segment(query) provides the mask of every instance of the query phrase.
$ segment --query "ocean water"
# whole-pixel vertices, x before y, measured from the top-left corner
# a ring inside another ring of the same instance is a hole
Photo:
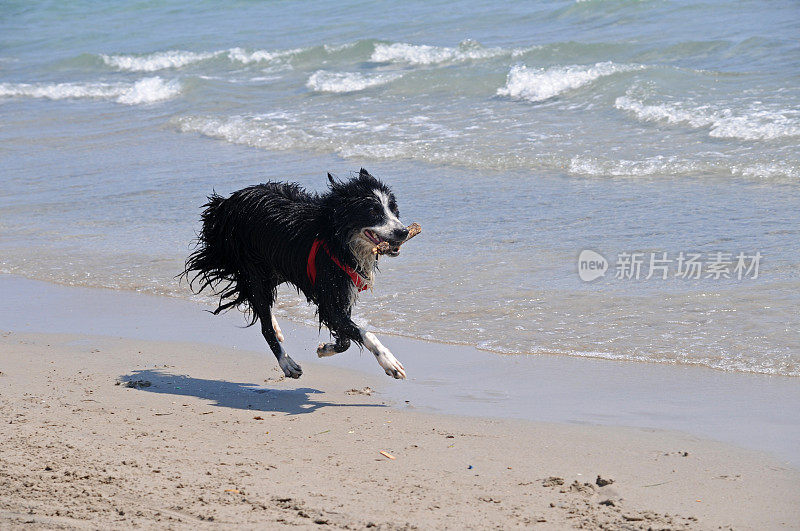
[[[176,279],[198,226],[199,207],[212,189],[223,194],[266,179],[288,179],[322,191],[327,170],[343,177],[362,166],[394,186],[404,220],[421,222],[424,234],[408,244],[398,259],[382,259],[377,289],[362,296],[355,316],[376,330],[523,355],[562,355],[706,366],[724,370],[800,377],[800,6],[793,0],[770,2],[588,0],[498,4],[472,0],[464,2],[149,2],[0,2],[0,271],[56,282],[193,297]],[[313,321],[313,311],[289,289],[281,291],[278,312],[285,320]],[[607,259],[606,275],[589,282],[580,279],[578,257],[586,249]],[[682,274],[679,258],[694,255],[703,263],[700,276]],[[640,274],[626,267],[626,255],[641,260]],[[658,258],[667,270],[649,267]]]

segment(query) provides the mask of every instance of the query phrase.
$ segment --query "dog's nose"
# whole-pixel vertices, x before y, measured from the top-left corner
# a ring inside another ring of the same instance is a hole
[[[404,228],[399,228],[401,229],[395,229],[393,232],[394,237],[398,240],[403,241],[406,239],[409,233],[408,229]]]

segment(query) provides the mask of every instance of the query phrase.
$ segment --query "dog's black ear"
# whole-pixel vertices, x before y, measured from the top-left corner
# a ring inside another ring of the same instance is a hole
[[[359,176],[363,178],[366,177],[371,177],[371,176],[368,171],[364,168],[363,167],[360,169]]]

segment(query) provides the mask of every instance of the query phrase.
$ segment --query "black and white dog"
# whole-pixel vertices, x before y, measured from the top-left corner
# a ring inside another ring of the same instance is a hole
[[[398,379],[406,376],[403,366],[373,334],[358,327],[351,319],[351,310],[359,292],[373,286],[377,261],[373,248],[383,240],[390,244],[389,256],[396,256],[409,231],[400,221],[395,197],[389,188],[362,168],[357,176],[345,182],[336,180],[329,173],[330,189],[322,195],[308,193],[296,183],[268,182],[239,190],[226,199],[213,193],[204,207],[197,248],[188,258],[183,272],[193,290],[197,281],[197,294],[208,287],[220,300],[214,315],[235,306],[252,312],[251,325],[260,320],[262,332],[286,377],[300,378],[302,369],[282,348],[283,334],[271,311],[280,283],[290,283],[317,307],[319,322],[330,330],[336,342],[321,344],[316,348],[319,358],[346,351],[352,342],[362,345],[373,353],[386,374]]]

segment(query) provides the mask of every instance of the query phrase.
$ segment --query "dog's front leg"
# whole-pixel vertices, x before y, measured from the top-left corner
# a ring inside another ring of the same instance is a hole
[[[380,342],[374,334],[359,327],[347,316],[333,312],[324,311],[322,306],[320,312],[327,327],[333,331],[338,343],[340,338],[344,338],[349,346],[351,340],[363,345],[375,355],[376,359],[387,375],[401,380],[407,377],[403,366],[385,346]],[[333,354],[320,354],[320,349],[324,352],[327,345],[320,345],[317,352],[320,357]],[[333,344],[334,349],[337,344]]]
[[[406,379],[406,374],[403,366],[394,356],[377,338],[374,334],[363,329],[359,328],[358,330],[361,336],[361,340],[364,346],[368,349],[375,355],[379,365],[383,368],[387,375],[391,376],[397,379]]]

